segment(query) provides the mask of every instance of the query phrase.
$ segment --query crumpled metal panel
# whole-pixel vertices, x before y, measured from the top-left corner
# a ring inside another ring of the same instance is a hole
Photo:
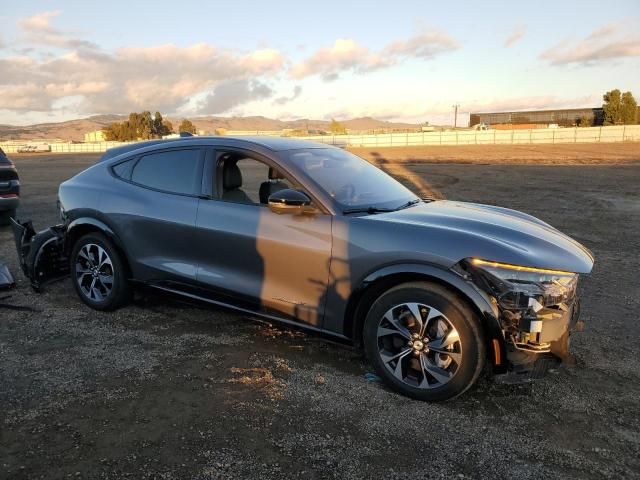
[[[0,290],[7,290],[15,286],[15,281],[11,273],[6,265],[0,262]]]

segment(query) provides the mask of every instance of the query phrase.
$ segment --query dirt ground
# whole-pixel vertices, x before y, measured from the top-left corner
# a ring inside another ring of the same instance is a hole
[[[0,309],[0,478],[155,478],[160,479],[307,478],[640,478],[640,176],[638,145],[624,148],[616,165],[504,165],[497,149],[456,147],[461,163],[473,159],[476,164],[451,163],[445,157],[455,152],[449,148],[435,164],[429,153],[417,153],[399,174],[406,183],[423,182],[420,186],[447,198],[501,205],[534,214],[591,247],[597,260],[593,273],[581,283],[585,332],[576,335],[571,344],[579,365],[557,370],[536,383],[518,386],[498,385],[484,378],[460,399],[448,403],[430,404],[409,400],[364,377],[370,369],[359,354],[309,335],[250,321],[237,314],[185,304],[163,296],[146,294],[115,314],[91,311],[77,299],[68,280],[51,286],[42,294],[33,293],[18,270],[10,229],[0,226],[0,260],[7,262],[19,282],[16,290],[0,293],[0,302],[32,307],[34,313]],[[19,215],[43,228],[56,221],[56,191],[59,183],[92,162],[95,156],[15,157],[24,192]],[[561,157],[582,158],[578,145],[571,149],[509,152],[512,157],[555,161]],[[407,153],[380,150],[376,161],[392,161]]]
[[[462,163],[485,164],[549,164],[558,165],[591,164],[598,165],[615,163],[619,164],[640,163],[640,142],[626,142],[624,143],[600,143],[552,144],[494,145],[443,146],[421,146],[374,148],[350,148],[351,152],[375,162],[385,161],[402,164],[418,162],[423,163]]]

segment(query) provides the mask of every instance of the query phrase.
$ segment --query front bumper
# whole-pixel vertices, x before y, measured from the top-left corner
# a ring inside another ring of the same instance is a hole
[[[523,315],[528,318],[515,318],[511,312],[501,311],[500,322],[504,336],[506,359],[506,372],[497,376],[496,380],[508,383],[516,383],[541,378],[551,369],[562,363],[569,365],[573,365],[577,362],[569,349],[571,335],[575,332],[583,331],[584,323],[580,318],[580,303],[579,298],[575,297],[571,305],[562,305],[543,309],[536,314]]]
[[[489,352],[493,354],[493,372],[509,381],[526,380],[542,377],[548,369],[562,362],[572,364],[576,361],[569,351],[569,340],[572,332],[582,330],[583,324],[580,318],[580,303],[577,293],[579,274],[570,272],[472,259],[463,261],[454,267],[455,271],[486,295],[493,308],[489,324]]]

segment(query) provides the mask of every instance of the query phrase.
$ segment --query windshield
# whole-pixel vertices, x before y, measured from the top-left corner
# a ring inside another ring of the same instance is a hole
[[[417,199],[413,193],[394,179],[367,161],[348,152],[337,148],[293,150],[289,152],[289,160],[302,170],[337,202],[343,209],[374,208],[395,209]]]

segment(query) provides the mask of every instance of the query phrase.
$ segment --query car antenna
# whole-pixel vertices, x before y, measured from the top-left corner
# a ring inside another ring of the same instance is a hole
[[[189,132],[186,132],[182,131],[178,133],[181,138],[186,137],[193,137],[193,134]]]

